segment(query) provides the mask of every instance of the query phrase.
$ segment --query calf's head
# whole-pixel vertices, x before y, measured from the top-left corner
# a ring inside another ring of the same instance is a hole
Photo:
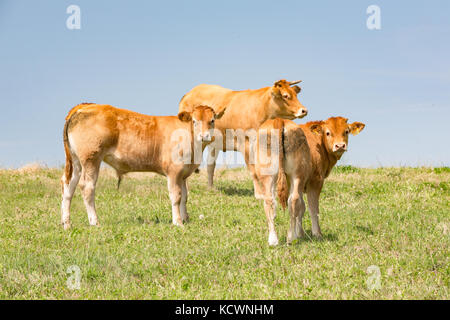
[[[208,143],[213,141],[214,130],[215,120],[223,116],[225,109],[224,107],[219,114],[216,114],[212,108],[207,106],[198,106],[191,112],[184,111],[179,113],[178,117],[181,121],[188,122],[192,121],[193,125],[194,139],[198,142]]]
[[[329,154],[334,154],[339,160],[348,148],[348,139],[349,133],[356,135],[365,128],[365,124],[360,122],[354,122],[351,124],[347,123],[348,119],[341,117],[332,117],[324,121],[319,121],[311,122],[309,127],[311,131],[322,136],[323,142],[326,149]]]
[[[273,110],[273,114],[277,117],[288,119],[302,118],[307,115],[307,109],[300,102],[297,97],[297,94],[301,91],[301,87],[294,85],[302,81],[297,81],[289,82],[283,79],[276,82],[274,84],[271,88],[271,94],[276,110]]]

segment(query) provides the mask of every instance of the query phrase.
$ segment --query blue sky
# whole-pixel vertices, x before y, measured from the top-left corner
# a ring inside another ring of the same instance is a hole
[[[278,79],[303,80],[300,100],[309,110],[309,116],[296,122],[324,119],[337,115],[366,123],[366,129],[358,136],[350,138],[349,150],[341,163],[367,167],[405,165],[449,166],[450,72],[450,1],[263,1],[80,1],[16,1],[0,0],[0,167],[17,167],[36,160],[52,166],[62,164],[64,160],[62,133],[65,115],[72,106],[85,101],[110,104],[148,114],[161,115],[177,114],[180,97],[196,85],[202,83],[218,84],[236,90],[269,86]],[[381,30],[368,30],[366,26],[366,9],[371,3],[381,7]],[[66,7],[76,3],[81,9],[81,30],[66,29]]]

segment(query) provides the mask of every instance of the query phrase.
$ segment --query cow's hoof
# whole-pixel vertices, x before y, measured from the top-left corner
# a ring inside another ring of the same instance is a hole
[[[300,237],[301,236],[297,235],[288,234],[287,237],[287,244],[291,244],[300,238]]]
[[[208,184],[208,189],[214,191],[216,191],[216,186],[215,188],[214,184]]]
[[[316,239],[319,240],[323,239],[323,236],[320,232],[316,234],[311,235]]]
[[[269,238],[268,240],[269,246],[277,246],[279,243],[277,236],[275,233],[271,233],[269,234]]]
[[[184,227],[183,223],[180,221],[173,221],[173,225],[177,226],[178,227]]]

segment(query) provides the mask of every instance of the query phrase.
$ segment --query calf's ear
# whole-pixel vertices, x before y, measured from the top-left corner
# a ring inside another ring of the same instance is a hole
[[[364,123],[358,122],[352,122],[354,123],[350,124],[350,133],[351,131],[352,135],[356,135],[358,134],[364,129],[365,125]]]
[[[313,124],[309,127],[310,129],[313,133],[321,135],[323,131],[322,128],[322,124],[320,123],[317,123]]]
[[[216,119],[220,119],[224,114],[227,107],[228,106],[224,106],[224,107],[219,108],[217,112],[216,114],[215,112],[214,118]]]
[[[191,113],[190,113],[186,111],[181,111],[183,112],[178,113],[178,116],[179,120],[186,122],[190,121],[192,120]]]

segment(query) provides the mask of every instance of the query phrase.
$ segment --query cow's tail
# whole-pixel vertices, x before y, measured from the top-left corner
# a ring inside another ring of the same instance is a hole
[[[94,103],[90,103],[84,102],[72,108],[69,112],[65,119],[66,120],[63,131],[63,139],[66,158],[65,172],[66,184],[67,182],[68,184],[72,177],[73,171],[73,162],[72,155],[70,150],[70,146],[68,136],[68,128],[73,117],[76,112],[86,106],[91,105]]]
[[[73,161],[72,156],[70,150],[70,146],[68,136],[68,128],[72,119],[74,114],[80,109],[87,105],[90,105],[94,103],[81,103],[71,109],[65,119],[66,120],[63,131],[63,136],[64,146],[66,158],[65,172],[66,184],[67,182],[68,184],[72,177],[73,171]]]
[[[122,179],[122,175],[120,174],[116,174],[118,175],[117,190],[121,189],[120,188],[121,183]]]
[[[278,142],[279,148],[278,157],[279,163],[279,167],[277,181],[277,191],[279,200],[284,210],[287,206],[288,194],[288,189],[285,171],[284,164],[285,151],[284,150],[284,121],[278,117],[274,122],[274,128],[279,130],[279,144]]]
[[[65,180],[68,184],[72,177],[73,171],[73,163],[72,156],[70,150],[68,135],[68,127],[70,123],[71,119],[72,118],[68,116],[65,123],[63,133],[63,137],[65,153],[66,158],[65,171]]]

